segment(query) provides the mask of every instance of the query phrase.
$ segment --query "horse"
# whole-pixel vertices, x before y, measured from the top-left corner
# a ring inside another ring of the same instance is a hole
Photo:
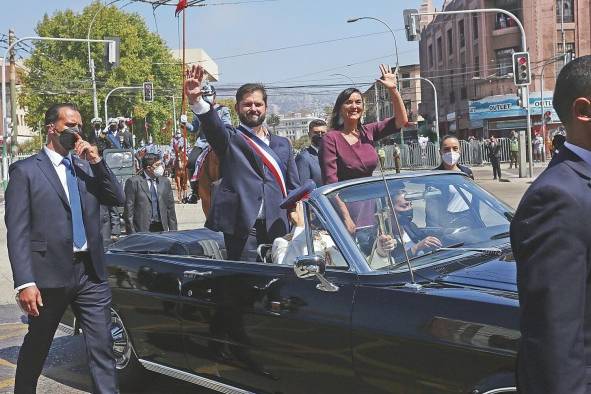
[[[186,202],[188,194],[188,180],[187,161],[187,157],[185,153],[181,148],[175,153],[174,168],[174,176],[176,187],[177,194],[177,198],[178,202]]]

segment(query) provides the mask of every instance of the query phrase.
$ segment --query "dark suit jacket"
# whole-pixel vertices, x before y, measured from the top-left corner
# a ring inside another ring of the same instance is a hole
[[[501,149],[501,145],[498,140],[494,145],[490,143],[487,143],[486,148],[488,157],[491,158],[499,158],[500,156]]]
[[[201,129],[212,147],[219,157],[222,180],[213,193],[213,202],[205,226],[215,231],[220,231],[229,235],[245,237],[254,225],[263,197],[265,202],[265,216],[268,235],[272,239],[285,235],[289,230],[287,212],[278,206],[284,197],[279,186],[258,156],[235,128],[222,122],[214,109],[198,116],[201,122]],[[288,193],[299,186],[298,176],[291,144],[287,138],[270,134],[270,148],[276,153],[285,169],[286,188]]]
[[[6,202],[5,220],[7,229],[7,243],[15,287],[34,281],[39,288],[52,288],[70,286],[73,273],[73,239],[70,207],[65,192],[54,167],[46,153],[42,151],[37,154],[12,164],[9,170],[10,178],[5,198]],[[106,280],[106,272],[103,259],[103,242],[101,234],[100,204],[115,206],[123,205],[124,200],[123,191],[113,174],[103,161],[93,165],[74,156],[73,160],[79,188],[88,249],[94,269],[99,279]]]
[[[537,178],[524,195],[512,221],[510,231],[512,248],[517,265],[517,281],[520,305],[522,338],[520,342],[517,367],[518,390],[522,393],[568,394],[581,393],[591,393],[591,343],[591,232],[588,227],[591,214],[591,167],[566,147],[554,157],[546,170]]]
[[[124,218],[126,225],[126,231],[129,233],[149,231],[151,220],[151,202],[152,200],[148,182],[143,174],[131,177],[126,181],[125,188],[125,195]],[[162,176],[157,178],[157,189],[160,217],[164,231],[173,231],[177,230],[177,221],[176,217],[173,193],[170,181],[167,177]]]
[[[299,176],[300,184],[303,184],[305,180],[310,179],[315,182],[317,187],[323,186],[321,171],[318,156],[318,151],[310,146],[305,149],[299,152],[295,159],[295,162],[297,166]]]

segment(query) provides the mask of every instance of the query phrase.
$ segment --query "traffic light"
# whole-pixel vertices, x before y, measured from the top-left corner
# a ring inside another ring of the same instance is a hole
[[[105,37],[104,40],[111,40],[111,42],[105,44],[105,48],[104,61],[106,70],[109,71],[113,68],[117,67],[119,64],[120,55],[119,51],[120,43],[120,37]]]
[[[417,41],[421,38],[417,27],[417,23],[415,17],[418,12],[416,9],[405,9],[403,12],[403,17],[405,26],[407,41]]]
[[[513,72],[515,85],[520,86],[529,85],[531,82],[531,80],[529,54],[528,52],[517,52],[513,54]]]
[[[153,91],[153,83],[151,82],[144,82],[143,85],[143,95],[144,101],[149,102],[153,102],[154,98]]]

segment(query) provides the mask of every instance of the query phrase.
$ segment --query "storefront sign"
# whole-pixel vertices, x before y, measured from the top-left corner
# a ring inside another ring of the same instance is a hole
[[[490,96],[483,99],[469,102],[469,118],[472,125],[477,124],[484,120],[514,117],[525,117],[527,113],[526,110],[518,106],[517,95],[508,95]],[[538,116],[542,114],[541,101],[541,96],[539,92],[532,92],[529,99],[531,115]],[[560,121],[552,106],[552,98],[553,92],[547,90],[544,94],[544,112],[551,111],[552,123]]]

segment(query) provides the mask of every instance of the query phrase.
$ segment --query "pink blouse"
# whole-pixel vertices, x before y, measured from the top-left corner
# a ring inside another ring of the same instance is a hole
[[[378,156],[373,144],[373,142],[399,131],[400,129],[396,128],[395,119],[392,117],[379,122],[370,123],[363,126],[363,130],[357,143],[350,145],[340,130],[331,130],[323,137],[319,152],[319,160],[324,184],[328,184],[350,179],[371,176],[377,166]]]

